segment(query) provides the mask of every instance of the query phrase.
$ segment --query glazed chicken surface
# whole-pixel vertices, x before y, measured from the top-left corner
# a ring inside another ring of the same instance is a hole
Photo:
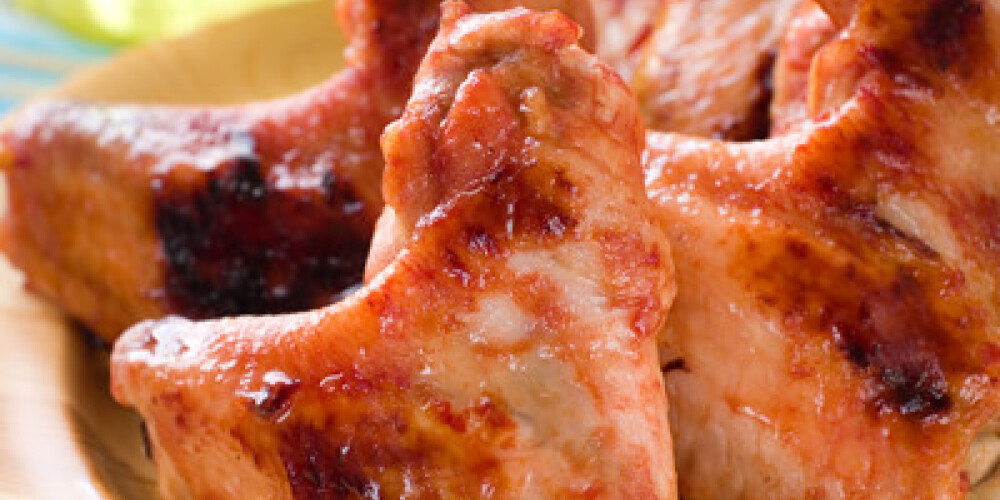
[[[348,40],[346,68],[319,87],[287,99],[235,108],[189,108],[109,105],[44,101],[23,111],[0,137],[10,195],[10,209],[5,222],[5,253],[24,272],[31,290],[53,301],[109,342],[137,321],[175,314],[193,318],[299,311],[328,305],[360,281],[370,239],[382,204],[380,136],[385,126],[399,115],[410,92],[413,75],[438,25],[440,0],[341,0],[336,10]],[[482,11],[522,4],[561,9],[587,25],[593,21],[589,5],[561,0],[477,0],[473,5]]]
[[[461,2],[447,2],[443,25],[418,74],[413,95],[402,118],[388,128],[383,140],[386,163],[385,198],[393,232],[406,240],[390,263],[359,292],[326,309],[302,314],[202,322],[174,319],[140,324],[118,340],[112,359],[113,392],[120,402],[137,407],[148,425],[164,498],[496,498],[676,499],[665,393],[655,343],[674,293],[668,243],[644,194],[640,157],[645,137],[636,102],[620,78],[574,44],[580,29],[559,13],[538,14],[524,9],[474,16]]]
[[[1000,140],[1000,83],[997,50],[1000,46],[1000,3],[991,1],[860,0],[856,2],[820,1],[842,32],[819,51],[812,65],[808,94],[812,122],[784,136],[747,145],[653,134],[646,155],[648,193],[659,206],[670,239],[678,277],[678,297],[661,337],[681,497],[688,499],[952,499],[989,497],[982,482],[995,468],[997,440],[994,423],[1000,411],[1000,318],[997,313],[1000,254],[1000,167],[995,152]]]
[[[803,0],[665,0],[663,10],[640,58],[632,83],[649,129],[734,140],[747,140],[765,138],[768,132],[768,108],[771,96],[771,75],[775,56],[792,15]]]

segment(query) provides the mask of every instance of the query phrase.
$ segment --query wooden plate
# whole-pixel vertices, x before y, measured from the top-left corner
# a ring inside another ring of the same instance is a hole
[[[107,351],[91,342],[54,309],[24,291],[21,277],[0,257],[0,500],[15,499],[156,499],[154,467],[144,455],[137,415],[116,405],[109,396]],[[289,94],[324,80],[342,65],[343,40],[333,20],[332,2],[323,0],[267,11],[200,31],[192,35],[143,47],[123,54],[108,63],[82,72],[51,93],[59,96],[109,101],[184,104],[229,104]],[[6,205],[4,189],[0,182],[0,211]]]

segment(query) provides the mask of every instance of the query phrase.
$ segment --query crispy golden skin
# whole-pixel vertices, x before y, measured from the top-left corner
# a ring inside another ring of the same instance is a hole
[[[617,75],[574,45],[579,29],[560,14],[536,14],[523,9],[488,15],[471,15],[461,2],[447,2],[444,26],[422,66],[407,111],[384,135],[386,200],[406,241],[390,264],[358,293],[329,308],[310,313],[196,323],[179,319],[143,323],[121,337],[111,359],[115,398],[140,410],[148,425],[165,498],[261,499],[356,498],[676,499],[664,389],[655,344],[674,292],[668,244],[642,188],[640,155],[645,136],[635,99]]]
[[[996,310],[1000,293],[1000,164],[994,152],[998,143],[1000,4],[983,1],[864,0],[852,4],[821,1],[845,30],[816,55],[809,91],[816,110],[814,123],[783,137],[748,145],[661,135],[651,137],[647,157],[647,191],[660,206],[673,246],[679,293],[662,338],[661,352],[668,363],[667,382],[681,496],[687,499],[963,499],[973,479],[961,469],[974,434],[1000,414],[1000,319]]]
[[[770,80],[774,57],[791,16],[802,0],[667,0],[662,14],[641,58],[632,82],[649,129],[734,140],[762,139],[768,132],[768,107],[771,95]]]
[[[176,314],[197,318],[304,310],[329,304],[360,280],[372,231],[382,204],[380,192],[382,161],[378,140],[386,124],[398,117],[409,93],[413,74],[438,26],[439,0],[341,0],[337,12],[350,42],[346,68],[320,87],[281,101],[224,109],[93,105],[70,102],[47,102],[24,110],[0,142],[14,155],[7,170],[11,207],[7,220],[6,254],[26,275],[30,286],[109,341],[136,321]],[[477,9],[495,9],[517,4],[560,7],[584,22],[593,22],[588,4],[552,0],[478,0]]]

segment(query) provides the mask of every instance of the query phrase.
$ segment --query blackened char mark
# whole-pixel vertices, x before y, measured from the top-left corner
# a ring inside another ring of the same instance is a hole
[[[687,365],[685,360],[682,358],[678,358],[668,362],[661,367],[662,374],[668,374],[675,371],[685,372],[689,372],[690,370]]]
[[[835,344],[856,367],[874,372],[879,389],[873,401],[881,409],[894,409],[902,415],[928,416],[947,412],[953,406],[941,361],[932,348],[945,336],[945,331],[924,297],[919,284],[910,274],[904,272],[886,286],[865,292],[855,313],[846,311],[826,311],[829,317],[821,319],[832,333]]]
[[[931,266],[916,268],[886,259],[842,260],[823,248],[795,238],[757,241],[747,247],[747,262],[761,263],[748,277],[747,285],[765,306],[780,311],[790,330],[816,333],[830,340],[861,376],[865,389],[864,399],[876,414],[893,413],[920,422],[944,416],[952,409],[954,389],[949,383],[949,377],[974,370],[962,348],[961,338],[976,325],[975,314],[969,305],[958,305],[944,298],[948,280],[944,272]]]
[[[172,311],[193,318],[208,318],[247,314],[267,314],[298,311],[319,307],[337,301],[341,293],[360,282],[371,235],[371,221],[365,220],[364,203],[347,184],[328,174],[319,187],[282,186],[269,180],[259,160],[251,155],[235,158],[212,170],[206,171],[194,181],[165,173],[154,182],[155,224],[161,239],[166,262],[165,277],[167,299]]]
[[[335,445],[320,431],[307,425],[295,424],[282,432],[278,450],[292,491],[292,496],[297,500],[320,500],[365,499],[374,500],[382,498],[379,484],[367,477],[355,457],[351,456],[353,451],[350,443]]]
[[[256,391],[245,395],[250,408],[255,413],[262,418],[278,420],[287,412],[291,405],[291,400],[302,384],[299,380],[290,378],[283,373],[276,371],[266,373],[261,387]]]
[[[513,159],[486,180],[489,186],[484,192],[485,196],[480,201],[481,206],[473,214],[477,219],[467,228],[476,231],[484,231],[486,235],[497,239],[498,235],[532,237],[542,240],[559,239],[576,228],[578,222],[570,215],[571,211],[563,206],[570,201],[569,197],[561,199],[557,194],[567,190],[560,184],[570,182],[564,179],[549,186],[545,189],[539,189],[532,185],[534,181],[525,175],[523,160]]]
[[[980,60],[981,51],[988,46],[985,36],[985,17],[981,0],[937,0],[929,10],[917,35],[921,46],[930,55],[935,58],[939,69],[946,70],[957,64],[961,72],[970,71],[969,65],[975,65],[974,61]]]
[[[293,418],[268,428],[276,431],[278,453],[295,500],[307,500],[410,498],[480,498],[485,487],[493,491],[508,491],[512,488],[495,450],[510,448],[515,431],[515,423],[507,406],[501,399],[484,395],[466,407],[456,407],[447,402],[432,398],[421,399],[419,419],[415,420],[406,412],[387,411],[379,404],[414,393],[407,389],[398,389],[399,382],[386,380],[386,384],[366,396],[352,390],[324,401],[326,409],[334,408],[321,423]],[[327,387],[328,395],[340,392],[334,387]],[[352,418],[347,414],[363,410]]]

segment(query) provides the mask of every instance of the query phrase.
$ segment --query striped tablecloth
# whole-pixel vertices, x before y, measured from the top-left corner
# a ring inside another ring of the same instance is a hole
[[[52,25],[36,19],[15,9],[9,0],[0,0],[0,115],[7,113],[25,99],[57,83],[70,72],[108,56],[114,50],[108,47],[89,43],[67,33]]]

